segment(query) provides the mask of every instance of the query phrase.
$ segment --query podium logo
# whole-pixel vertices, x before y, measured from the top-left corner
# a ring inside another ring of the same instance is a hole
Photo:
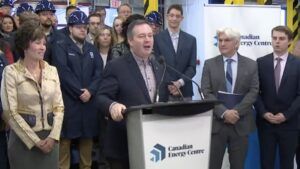
[[[156,144],[153,148],[150,153],[152,154],[152,156],[151,161],[156,162],[164,160],[166,156],[166,151],[165,147],[159,144]]]

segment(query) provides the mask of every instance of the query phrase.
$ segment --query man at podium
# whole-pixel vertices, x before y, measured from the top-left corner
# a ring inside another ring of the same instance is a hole
[[[157,96],[160,95],[160,100],[165,102],[168,95],[164,93],[168,91],[166,83],[161,83],[163,76],[163,66],[156,62],[151,54],[153,46],[153,33],[151,27],[143,20],[135,20],[128,27],[127,36],[131,52],[123,57],[121,57],[108,63],[103,75],[103,80],[101,84],[97,95],[101,112],[104,112],[109,119],[108,122],[104,147],[104,152],[108,159],[111,169],[129,169],[128,151],[127,144],[126,123],[124,119],[126,107],[144,104],[152,104]],[[160,88],[159,93],[157,92],[156,88]]]
[[[240,42],[240,33],[232,28],[225,28],[217,30],[219,50],[221,54],[211,59],[205,61],[201,83],[203,92],[206,99],[218,99],[224,103],[215,106],[213,112],[213,117],[211,143],[210,164],[210,169],[221,169],[226,146],[228,148],[230,165],[230,169],[240,169],[244,168],[244,164],[247,152],[248,142],[248,134],[255,129],[254,118],[252,112],[252,105],[255,101],[257,96],[259,86],[257,68],[256,62],[239,54],[238,50]]]

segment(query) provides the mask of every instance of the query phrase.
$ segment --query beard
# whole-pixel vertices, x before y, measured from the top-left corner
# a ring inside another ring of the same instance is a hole
[[[48,28],[52,26],[52,20],[49,19],[44,22],[40,24],[42,25],[42,26],[46,28]]]

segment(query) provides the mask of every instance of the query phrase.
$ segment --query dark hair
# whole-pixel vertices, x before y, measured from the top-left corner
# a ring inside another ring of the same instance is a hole
[[[125,22],[122,23],[122,36],[124,37],[124,41],[127,46],[129,46],[127,42],[127,31],[129,24],[136,20],[145,20],[144,16],[139,14],[132,14],[134,15],[130,15],[125,21]]]
[[[127,29],[127,39],[130,38],[134,37],[133,36],[133,31],[134,27],[138,26],[139,25],[144,25],[145,24],[150,25],[144,20],[138,20],[140,19],[136,20],[130,23]]]
[[[117,8],[117,10],[118,14],[121,7],[126,6],[130,8],[132,12],[132,6],[130,4],[126,3],[125,3],[121,5]]]
[[[101,15],[97,13],[93,13],[89,15],[88,18],[88,23],[90,19],[92,17],[98,17],[100,20],[101,22]]]
[[[13,28],[12,32],[16,31],[17,30],[17,26],[13,17],[9,15],[5,15],[1,18],[2,21],[1,26],[1,30],[3,31],[2,26],[3,20],[6,18],[12,19],[11,20],[13,24]]]
[[[102,12],[100,11],[105,11],[106,14],[106,8],[101,6],[97,6],[93,12],[93,13]]]
[[[44,34],[44,30],[40,24],[40,23],[33,20],[34,21],[27,21],[23,23],[17,31],[16,34],[15,40],[16,48],[20,54],[20,56],[23,60],[24,56],[24,50],[28,49],[29,47],[30,42],[44,38],[46,39],[45,32]]]
[[[170,6],[169,7],[167,11],[167,14],[169,14],[169,12],[173,9],[180,11],[181,15],[183,15],[183,10],[182,5],[178,4],[173,4]]]
[[[273,36],[273,33],[274,31],[281,32],[287,35],[289,41],[293,39],[293,34],[291,30],[291,29],[286,26],[277,26],[273,28],[271,32],[271,36]]]

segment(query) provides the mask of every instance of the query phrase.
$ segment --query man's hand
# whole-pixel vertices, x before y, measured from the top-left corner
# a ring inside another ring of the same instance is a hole
[[[113,103],[110,107],[110,111],[109,109],[111,117],[114,121],[119,121],[123,120],[123,114],[126,109],[126,106],[122,104],[118,103]]]
[[[240,119],[238,112],[236,110],[230,109],[232,110],[226,110],[224,113],[224,121],[225,123],[234,124]]]
[[[263,116],[267,121],[273,124],[279,124],[279,123],[276,117],[275,118],[275,114],[274,116],[271,112],[266,112]]]
[[[283,113],[279,112],[281,113],[278,113],[274,116],[276,120],[278,123],[278,124],[282,123],[286,121],[286,119]]]
[[[89,101],[91,97],[91,95],[89,91],[85,88],[80,90],[84,92],[80,95],[80,99],[83,101],[81,102],[85,102],[84,103]]]
[[[170,82],[173,83],[168,85],[168,89],[171,94],[171,95],[175,96],[179,96],[180,95],[179,91],[182,85],[181,84],[179,81],[172,81]]]

